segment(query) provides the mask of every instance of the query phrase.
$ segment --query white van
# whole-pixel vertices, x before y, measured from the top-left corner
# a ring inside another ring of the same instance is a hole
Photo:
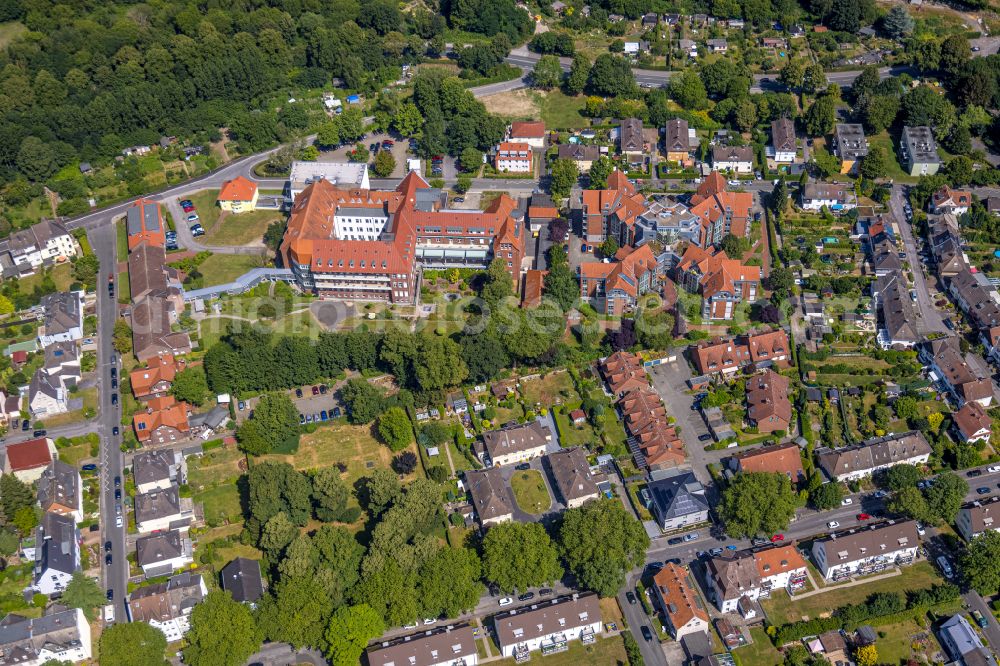
[[[113,603],[108,605],[104,606],[103,613],[104,620],[107,625],[115,621],[115,611]]]

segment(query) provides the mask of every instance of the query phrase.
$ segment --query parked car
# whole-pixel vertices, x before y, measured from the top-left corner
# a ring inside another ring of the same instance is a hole
[[[113,558],[111,553],[108,553],[105,558],[105,561],[106,565],[110,566],[112,564]]]
[[[550,588],[543,588],[539,590],[539,596],[547,596],[552,594],[553,590]]]
[[[978,610],[973,610],[971,614],[973,618],[976,622],[981,628],[985,628],[989,625],[986,619]]]
[[[29,429],[30,425],[28,421],[29,420],[25,420],[22,425],[22,431],[26,431]]]
[[[989,467],[988,466],[987,471],[990,473],[995,473],[1000,472],[1000,465],[993,465]]]
[[[464,197],[456,197],[451,200],[455,203],[464,203],[465,199]]]
[[[119,528],[123,526],[123,519],[120,515],[116,517],[116,527],[120,527]]]
[[[677,545],[682,543],[683,541],[681,537],[673,537],[675,538],[670,538],[668,541],[668,545]]]
[[[46,436],[47,432],[46,430],[42,429],[38,430],[33,431],[33,437],[42,437]]]
[[[948,559],[943,555],[937,557],[936,562],[943,574],[947,578],[951,578],[954,572]]]
[[[753,537],[751,540],[751,546],[760,546],[768,544],[768,540],[762,537]]]
[[[194,222],[200,220],[200,217],[196,214],[198,213],[192,213],[186,217],[186,221],[190,222]]]
[[[119,434],[119,428],[118,426],[114,426],[113,429],[113,434],[114,436],[118,436]]]
[[[916,525],[918,535],[922,536],[926,534],[926,530],[924,526],[920,523],[918,522]]]
[[[837,521],[829,521],[826,526],[830,529],[836,529],[840,527],[840,523]]]
[[[321,395],[326,395],[328,391],[328,389],[327,385],[323,384],[319,387]]]
[[[967,477],[972,478],[978,477],[982,475],[982,470],[978,469],[974,469],[967,472]]]
[[[704,434],[700,435],[699,434],[698,440],[704,442],[704,441],[708,441],[712,439],[711,435],[707,433]]]
[[[117,405],[118,403],[118,395],[117,393],[113,393],[111,397],[111,401],[112,405]]]
[[[771,537],[771,542],[774,543],[784,541],[785,537],[783,534],[776,534]]]
[[[303,397],[303,393],[301,388],[297,388],[296,390],[295,388],[295,394],[296,398],[301,398]]]
[[[319,387],[317,386],[313,386],[311,387],[312,395],[315,396],[319,395]]]
[[[988,487],[983,486],[985,487],[980,487],[976,489],[977,494],[982,495],[989,494],[992,490]]]
[[[518,597],[519,602],[520,601],[527,601],[534,598],[535,594],[532,592],[526,592]]]
[[[111,383],[112,390],[113,389],[117,389],[118,387],[118,382],[116,378],[112,378]]]
[[[94,471],[97,469],[97,465],[92,463],[88,463],[81,466],[82,471]]]
[[[870,514],[866,513],[861,513],[857,514],[857,520],[862,521],[870,520],[872,517]]]
[[[525,462],[526,463],[521,463],[515,466],[515,470],[522,471],[530,469],[530,464]]]
[[[714,548],[710,549],[709,553],[714,557],[716,557],[720,555],[724,552],[722,548],[715,547],[717,548]]]
[[[332,414],[332,418],[340,418],[342,415],[342,411],[339,407],[335,407],[333,410]]]
[[[651,631],[649,627],[644,624],[641,628],[641,632],[644,639],[648,642],[653,640],[653,636]]]
[[[305,423],[305,415],[301,413],[299,415],[299,421],[300,425],[304,425]]]
[[[851,497],[847,497],[842,500],[842,506],[848,506],[853,504],[853,500]]]
[[[326,422],[328,419],[328,413],[325,409],[320,412],[321,421]]]
[[[120,488],[121,486],[121,477],[117,475],[114,479],[114,487],[116,488]]]
[[[106,592],[106,596],[107,600],[111,601],[114,597],[114,593],[113,589],[109,588],[108,588]]]
[[[683,535],[683,542],[690,542],[695,540],[699,538],[699,532],[694,532]]]
[[[505,597],[500,599],[498,603],[502,607],[510,605],[514,603],[513,599],[509,597]]]
[[[243,411],[245,409],[246,405],[247,404],[243,401],[239,401],[238,404],[238,409],[239,411]]]
[[[632,591],[628,591],[626,594],[626,598],[629,604],[633,604],[633,605],[637,603],[637,599],[635,595]]]
[[[436,618],[427,618],[423,620],[423,624],[426,625],[430,625],[434,624],[437,620]]]

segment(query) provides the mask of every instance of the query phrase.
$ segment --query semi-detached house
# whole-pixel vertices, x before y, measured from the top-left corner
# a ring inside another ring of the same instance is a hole
[[[820,467],[831,480],[840,482],[861,479],[877,472],[899,464],[916,465],[926,463],[932,451],[931,447],[922,433],[914,430],[902,433],[892,433],[884,436],[872,438],[855,445],[834,449],[822,447],[816,451]]]
[[[485,466],[500,466],[512,464],[528,460],[543,455],[552,439],[552,433],[541,420],[536,420],[530,423],[517,425],[483,433],[482,438],[481,460]]]
[[[696,633],[707,633],[709,629],[709,617],[694,586],[690,581],[688,569],[668,561],[663,568],[653,576],[655,597],[665,620],[665,626],[675,640],[679,640],[688,635]]]
[[[92,659],[92,646],[90,625],[81,609],[74,608],[66,610],[57,610],[38,618],[30,618],[12,613],[0,620],[0,650],[5,666],[40,666],[55,662],[83,662]]]
[[[190,628],[190,615],[194,607],[207,596],[208,590],[201,575],[190,572],[186,572],[174,576],[165,582],[138,588],[130,594],[128,601],[128,610],[132,621],[146,622],[164,633],[168,643],[179,641]]]
[[[790,356],[790,347],[787,335],[784,330],[779,329],[725,339],[717,339],[713,341],[705,341],[688,348],[689,357],[699,375],[718,375],[728,376],[746,366],[753,365],[759,369],[776,365],[786,365]]]
[[[1000,495],[982,500],[977,500],[965,504],[960,508],[955,521],[956,528],[967,542],[991,530],[1000,531]]]
[[[807,578],[807,564],[793,544],[773,546],[754,551],[746,550],[711,558],[706,566],[706,584],[709,597],[721,612],[736,612],[742,599],[747,599],[754,602],[762,598],[769,598],[772,592],[783,589],[796,590],[804,586]],[[744,603],[745,608],[753,605]]]
[[[932,340],[921,346],[919,357],[922,361],[930,366],[930,378],[946,390],[960,406],[970,401],[979,403],[982,407],[988,407],[993,401],[993,384],[989,376],[983,377],[967,362],[956,337],[949,336]]]
[[[850,576],[876,573],[890,567],[912,564],[920,547],[916,521],[911,520],[900,522],[889,521],[857,529],[848,530],[815,540],[812,547],[812,558],[823,577],[828,580],[837,581]]]
[[[0,241],[0,272],[3,278],[30,276],[39,268],[67,261],[78,255],[78,246],[73,237],[61,223],[50,220],[43,220],[29,228],[13,232],[9,237]]]

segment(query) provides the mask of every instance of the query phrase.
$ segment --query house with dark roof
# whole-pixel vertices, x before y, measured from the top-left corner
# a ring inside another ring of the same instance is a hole
[[[53,460],[44,470],[37,483],[37,501],[43,511],[71,517],[77,523],[83,520],[82,484],[79,472],[76,468],[59,460]]]
[[[884,436],[872,438],[855,445],[834,449],[820,447],[815,451],[820,467],[832,481],[848,481],[860,479],[893,466],[901,464],[916,465],[926,463],[932,451],[931,447],[922,433],[917,430],[900,433],[891,433]]]
[[[549,454],[546,458],[559,495],[567,508],[577,508],[592,499],[596,499],[599,495],[598,488],[591,472],[585,448],[575,447],[570,449],[565,449]]]
[[[484,465],[493,466],[501,466],[525,461],[543,455],[553,438],[552,433],[542,420],[536,420],[530,423],[520,424],[482,433],[482,460]]]
[[[33,483],[41,477],[47,468],[58,456],[53,440],[43,437],[20,442],[8,444],[0,449],[0,468],[3,473],[12,473],[21,481],[29,484]]]
[[[519,663],[530,658],[530,653],[539,649],[543,654],[567,650],[569,641],[579,640],[585,644],[593,643],[603,628],[602,616],[597,596],[591,593],[540,601],[529,606],[498,613],[492,619],[502,657],[513,658]]]
[[[771,126],[771,142],[767,148],[768,156],[772,157],[777,163],[791,163],[795,161],[797,153],[797,143],[794,122],[786,116],[772,121]]]
[[[83,291],[71,291],[67,292],[59,292],[47,295],[41,300],[44,311],[43,325],[38,330],[38,339],[40,346],[45,347],[56,342],[73,342],[83,339]]]
[[[452,666],[456,664],[467,666],[477,666],[480,661],[473,627],[465,623],[423,630],[417,633],[375,643],[367,649],[367,663],[371,666]]]
[[[36,531],[35,559],[33,573],[33,589],[40,593],[50,596],[61,594],[69,583],[74,573],[80,569],[80,535],[73,517],[54,513],[45,513]]]
[[[39,368],[34,373],[28,387],[28,403],[31,414],[37,419],[58,414],[69,412],[69,387],[60,373],[51,374],[43,368]]]
[[[557,155],[559,159],[567,159],[573,161],[580,172],[588,171],[593,164],[601,155],[599,147],[595,145],[572,144],[568,143],[559,146]]]
[[[647,489],[652,499],[652,509],[658,526],[664,531],[674,531],[688,526],[707,522],[709,506],[705,489],[692,472],[676,471],[671,474],[651,481],[647,484]]]
[[[686,120],[679,118],[674,118],[667,122],[665,128],[665,149],[667,161],[676,162],[686,167],[694,165],[693,153],[698,144],[696,131],[690,127]]]
[[[644,160],[645,150],[645,143],[643,135],[643,123],[641,119],[637,118],[626,118],[621,121],[618,132],[618,136],[619,152],[632,164],[642,164]]]
[[[968,542],[990,530],[1000,531],[1000,496],[995,496],[984,499],[977,500],[963,504],[956,517],[955,526],[964,539]]]
[[[876,340],[880,347],[884,349],[897,348],[912,349],[921,339],[916,326],[916,313],[913,306],[913,302],[909,295],[906,282],[901,271],[892,271],[878,277],[871,285],[873,308],[878,314],[878,329]]]
[[[168,643],[179,641],[190,628],[190,615],[194,607],[207,596],[208,590],[201,575],[188,571],[172,577],[166,582],[140,587],[130,594],[127,602],[131,621],[146,622],[164,633]]]
[[[241,603],[255,604],[263,596],[264,586],[259,561],[243,557],[238,557],[224,566],[221,572],[221,581],[222,589],[231,593],[234,600]]]
[[[938,632],[942,645],[953,661],[950,663],[968,666],[996,666],[997,662],[990,650],[984,643],[978,632],[960,611],[940,625]]]
[[[760,549],[726,553],[709,559],[706,569],[706,585],[709,597],[721,612],[736,612],[743,599],[754,602],[766,598],[784,589],[792,591],[803,588],[807,579],[807,565],[794,544],[768,546]],[[753,609],[753,604],[743,602],[743,607]]]
[[[12,613],[0,620],[0,662],[5,666],[40,666],[50,663],[79,663],[92,659],[92,645],[90,625],[81,609],[76,608],[59,610],[55,606],[51,612],[36,619]]]
[[[140,537],[136,540],[137,564],[141,567],[146,578],[153,578],[171,574],[193,562],[193,548],[191,540],[180,530],[168,530]]]
[[[166,448],[162,449],[141,450],[134,455],[132,466],[134,479],[137,493],[146,493],[159,489],[166,489],[174,485],[181,485],[186,483],[187,468],[185,460],[181,452],[173,449]]]
[[[839,532],[814,540],[812,548],[812,558],[820,572],[826,580],[838,581],[850,576],[876,573],[891,567],[912,564],[921,546],[915,520],[900,521],[889,521]]]
[[[179,496],[178,486],[171,486],[164,490],[155,490],[145,493],[135,494],[135,520],[136,528],[139,533],[146,533],[172,529],[187,531],[194,517],[192,499]]]
[[[481,525],[485,526],[513,520],[514,504],[512,494],[500,469],[492,467],[481,470],[470,470],[465,473],[464,484],[468,492],[477,517]]]
[[[919,358],[930,367],[929,377],[950,394],[959,406],[971,401],[977,402],[984,407],[989,407],[993,399],[993,384],[990,376],[983,376],[966,360],[957,338],[950,336],[929,341],[921,346]]]
[[[78,254],[79,246],[63,224],[49,219],[44,219],[29,228],[13,231],[7,238],[0,240],[0,274],[5,278],[30,276],[39,268],[66,262]]]
[[[718,146],[712,146],[711,155],[711,162],[713,170],[745,174],[753,173],[753,149],[748,146]]]
[[[995,360],[1000,350],[1000,295],[986,273],[970,268],[965,268],[947,280],[949,293],[977,332],[987,351],[989,357]]]

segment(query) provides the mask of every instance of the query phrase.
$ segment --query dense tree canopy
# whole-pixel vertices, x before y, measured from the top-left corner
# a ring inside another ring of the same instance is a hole
[[[112,666],[152,666],[167,664],[164,656],[167,643],[165,633],[145,622],[124,623],[115,624],[105,629],[100,638],[100,663]]]
[[[543,526],[537,523],[527,523],[507,522],[490,529],[483,541],[483,562],[485,578],[494,583],[506,594],[552,583],[562,577],[563,571],[556,548]]]
[[[235,601],[229,592],[215,590],[193,608],[190,618],[191,627],[185,636],[187,644],[183,649],[184,662],[196,666],[238,666],[246,662],[247,658],[259,649],[263,639],[263,635],[247,605]]]
[[[650,542],[643,526],[616,500],[600,500],[586,503],[582,507],[568,510],[564,513],[559,538],[565,561],[583,588],[593,590],[603,597],[614,596],[625,582],[626,572],[641,565]]]
[[[783,474],[758,472],[738,474],[723,492],[718,509],[720,515],[725,523],[727,533],[733,536],[741,536],[772,535],[786,528],[795,511],[795,497],[788,477]]]

